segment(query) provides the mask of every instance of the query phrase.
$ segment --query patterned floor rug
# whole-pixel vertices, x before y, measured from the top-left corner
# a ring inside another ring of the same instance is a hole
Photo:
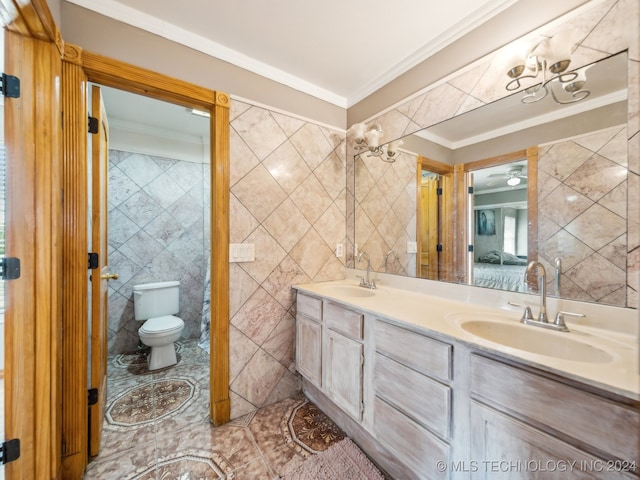
[[[347,480],[384,480],[384,476],[355,444],[348,438],[344,438],[324,451],[308,458],[303,462],[283,475],[281,480],[332,480],[336,479]]]

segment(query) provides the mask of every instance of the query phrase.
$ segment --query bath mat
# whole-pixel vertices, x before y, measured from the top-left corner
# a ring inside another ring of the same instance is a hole
[[[313,455],[300,464],[285,472],[280,479],[284,480],[384,480],[384,476],[380,472],[359,448],[349,438],[345,438],[336,443],[323,452]]]

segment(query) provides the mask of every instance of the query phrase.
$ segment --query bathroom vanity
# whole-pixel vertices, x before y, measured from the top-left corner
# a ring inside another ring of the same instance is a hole
[[[305,393],[360,445],[364,451],[394,478],[637,478],[640,418],[636,343],[633,334],[603,331],[586,325],[570,326],[570,333],[552,332],[517,322],[521,312],[513,307],[498,309],[387,287],[371,290],[359,288],[355,282],[340,281],[295,286],[297,293],[296,365],[303,378]]]

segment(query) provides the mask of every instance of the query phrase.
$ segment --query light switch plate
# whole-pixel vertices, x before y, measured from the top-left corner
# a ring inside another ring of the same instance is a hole
[[[255,244],[229,244],[229,262],[233,263],[242,262],[251,262],[255,261]]]
[[[344,254],[343,244],[342,243],[338,243],[336,246],[335,254],[337,258],[342,258]]]

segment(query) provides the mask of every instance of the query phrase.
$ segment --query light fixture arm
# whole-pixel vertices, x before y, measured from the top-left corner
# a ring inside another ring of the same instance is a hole
[[[514,66],[510,66],[507,74],[511,79],[506,85],[506,90],[512,92],[523,88],[522,82],[527,79],[536,80],[541,73],[541,83],[525,88],[525,94],[521,99],[522,103],[528,104],[538,102],[547,96],[550,90],[554,101],[559,104],[568,104],[578,102],[589,96],[590,92],[583,89],[586,79],[584,70],[580,73],[576,71],[565,73],[571,63],[569,43],[565,42],[564,31],[554,37],[545,39],[537,44]],[[554,90],[555,84],[560,84],[565,91],[572,97],[568,100],[559,97]]]
[[[391,142],[387,145],[380,145],[380,141],[382,137],[383,130],[379,123],[375,123],[369,126],[363,123],[358,123],[351,126],[347,131],[347,137],[352,139],[354,148],[358,151],[358,156],[366,151],[368,157],[376,157],[388,163],[394,163],[399,153],[396,149],[402,142],[402,140]]]

